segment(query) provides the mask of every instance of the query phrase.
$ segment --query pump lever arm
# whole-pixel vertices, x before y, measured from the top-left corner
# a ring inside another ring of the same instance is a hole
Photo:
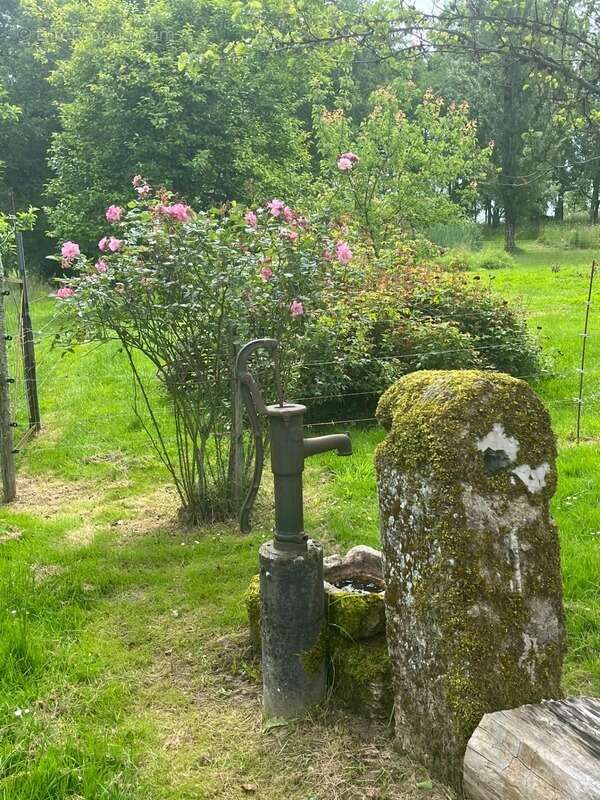
[[[264,338],[251,341],[240,350],[236,359],[235,376],[239,384],[241,396],[246,408],[254,442],[255,450],[255,461],[252,481],[240,512],[240,528],[243,533],[248,533],[250,529],[250,514],[259,489],[262,476],[264,461],[264,449],[261,426],[258,413],[266,414],[266,407],[260,391],[254,379],[247,369],[247,363],[252,354],[259,349],[266,349],[273,352],[279,347],[277,340]]]

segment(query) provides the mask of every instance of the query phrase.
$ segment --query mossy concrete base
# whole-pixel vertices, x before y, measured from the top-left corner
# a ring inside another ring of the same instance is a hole
[[[328,625],[312,651],[301,654],[306,671],[310,672],[313,659],[321,665],[324,651],[328,654],[329,680],[335,697],[345,706],[358,713],[371,717],[390,719],[393,705],[390,662],[385,636],[385,613],[382,558],[381,552],[364,546],[354,547],[346,556],[332,556],[325,560],[324,596],[327,605]],[[244,597],[247,611],[251,641],[257,654],[261,655],[261,612],[260,579],[258,575],[252,578]],[[337,587],[328,581],[338,582],[342,580],[355,580],[381,586],[381,592],[357,593]]]
[[[484,714],[560,696],[560,680],[565,641],[558,535],[548,508],[556,486],[555,443],[547,411],[528,385],[507,375],[473,371],[424,371],[401,378],[382,396],[376,416],[389,433],[375,454],[385,568],[387,631],[395,683],[397,735],[403,747],[421,757],[435,773],[460,790],[463,757],[468,740]]]
[[[354,641],[372,638],[385,632],[385,614],[384,591],[365,594],[357,594],[332,587],[326,585],[328,602],[328,616],[329,626],[339,633]]]
[[[319,705],[326,698],[326,624],[323,585],[323,548],[318,542],[308,538],[305,549],[282,549],[275,540],[263,543],[259,549],[263,694],[263,711],[266,718],[278,717],[291,718],[304,715],[311,707]]]

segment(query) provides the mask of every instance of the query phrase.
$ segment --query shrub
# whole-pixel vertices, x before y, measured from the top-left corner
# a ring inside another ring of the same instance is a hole
[[[321,405],[320,415],[340,411],[346,416],[350,410],[372,411],[381,392],[402,375],[419,369],[450,369],[479,368],[506,371],[516,375],[535,375],[540,367],[540,352],[536,339],[529,331],[524,316],[519,308],[512,308],[499,296],[470,278],[443,272],[442,268],[415,266],[401,268],[377,279],[375,288],[364,289],[329,305],[327,310],[317,313],[310,339],[306,341],[302,357],[304,364],[297,390],[300,397],[310,397],[313,404]]]
[[[436,262],[446,270],[452,272],[465,272],[475,268],[476,260],[476,255],[470,251],[462,249],[453,249],[438,258]]]
[[[370,97],[370,112],[356,125],[341,107],[331,111],[325,108],[327,92],[323,93],[323,106],[317,101],[314,122],[317,149],[322,157],[322,175],[324,180],[320,200],[333,214],[348,217],[377,257],[386,250],[393,250],[397,235],[403,231],[423,230],[432,218],[446,223],[463,219],[463,208],[470,207],[477,194],[477,181],[485,173],[492,151],[492,146],[481,148],[478,141],[476,121],[470,119],[469,104],[448,103],[429,88],[423,95],[415,84],[398,79],[391,86],[377,88]],[[456,187],[451,197],[444,188],[450,184]]]
[[[483,242],[483,236],[481,228],[478,224],[467,220],[454,222],[444,223],[438,223],[431,226],[425,230],[425,235],[434,243],[443,248],[460,248],[461,250],[474,251],[481,249]]]
[[[481,357],[482,367],[507,372],[516,376],[531,376],[539,373],[541,353],[537,339],[530,331],[522,308],[515,304],[511,305],[498,294],[471,277],[415,268],[400,275],[399,279],[403,303],[417,315],[433,322],[452,322],[464,333],[468,335]]]
[[[514,265],[514,260],[510,255],[504,252],[490,248],[487,248],[478,253],[473,252],[463,249],[453,249],[433,261],[448,271],[453,272],[465,272],[471,270],[493,270],[506,268]]]
[[[471,265],[476,269],[482,269],[491,270],[502,269],[514,266],[514,259],[507,252],[491,249],[486,249],[475,256]]]

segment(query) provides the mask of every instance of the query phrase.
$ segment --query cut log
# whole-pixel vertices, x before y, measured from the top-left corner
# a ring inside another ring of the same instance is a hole
[[[600,699],[582,697],[560,701],[550,701],[537,705],[527,705],[511,710],[486,714],[469,741],[464,761],[464,793],[467,800],[600,800]]]

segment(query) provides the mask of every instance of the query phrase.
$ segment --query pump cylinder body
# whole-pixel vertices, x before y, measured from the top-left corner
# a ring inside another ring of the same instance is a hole
[[[302,475],[304,467],[304,444],[303,421],[305,407],[300,405],[289,405],[284,407],[269,406],[267,410],[270,424],[271,448],[271,464],[275,485],[275,539],[282,544],[301,544],[304,539]]]
[[[264,543],[260,549],[261,624],[263,686],[263,703],[265,716],[289,718],[299,716],[309,708],[323,701],[326,693],[325,605],[323,582],[323,551],[320,544],[308,539],[304,550],[282,549],[273,541]]]

